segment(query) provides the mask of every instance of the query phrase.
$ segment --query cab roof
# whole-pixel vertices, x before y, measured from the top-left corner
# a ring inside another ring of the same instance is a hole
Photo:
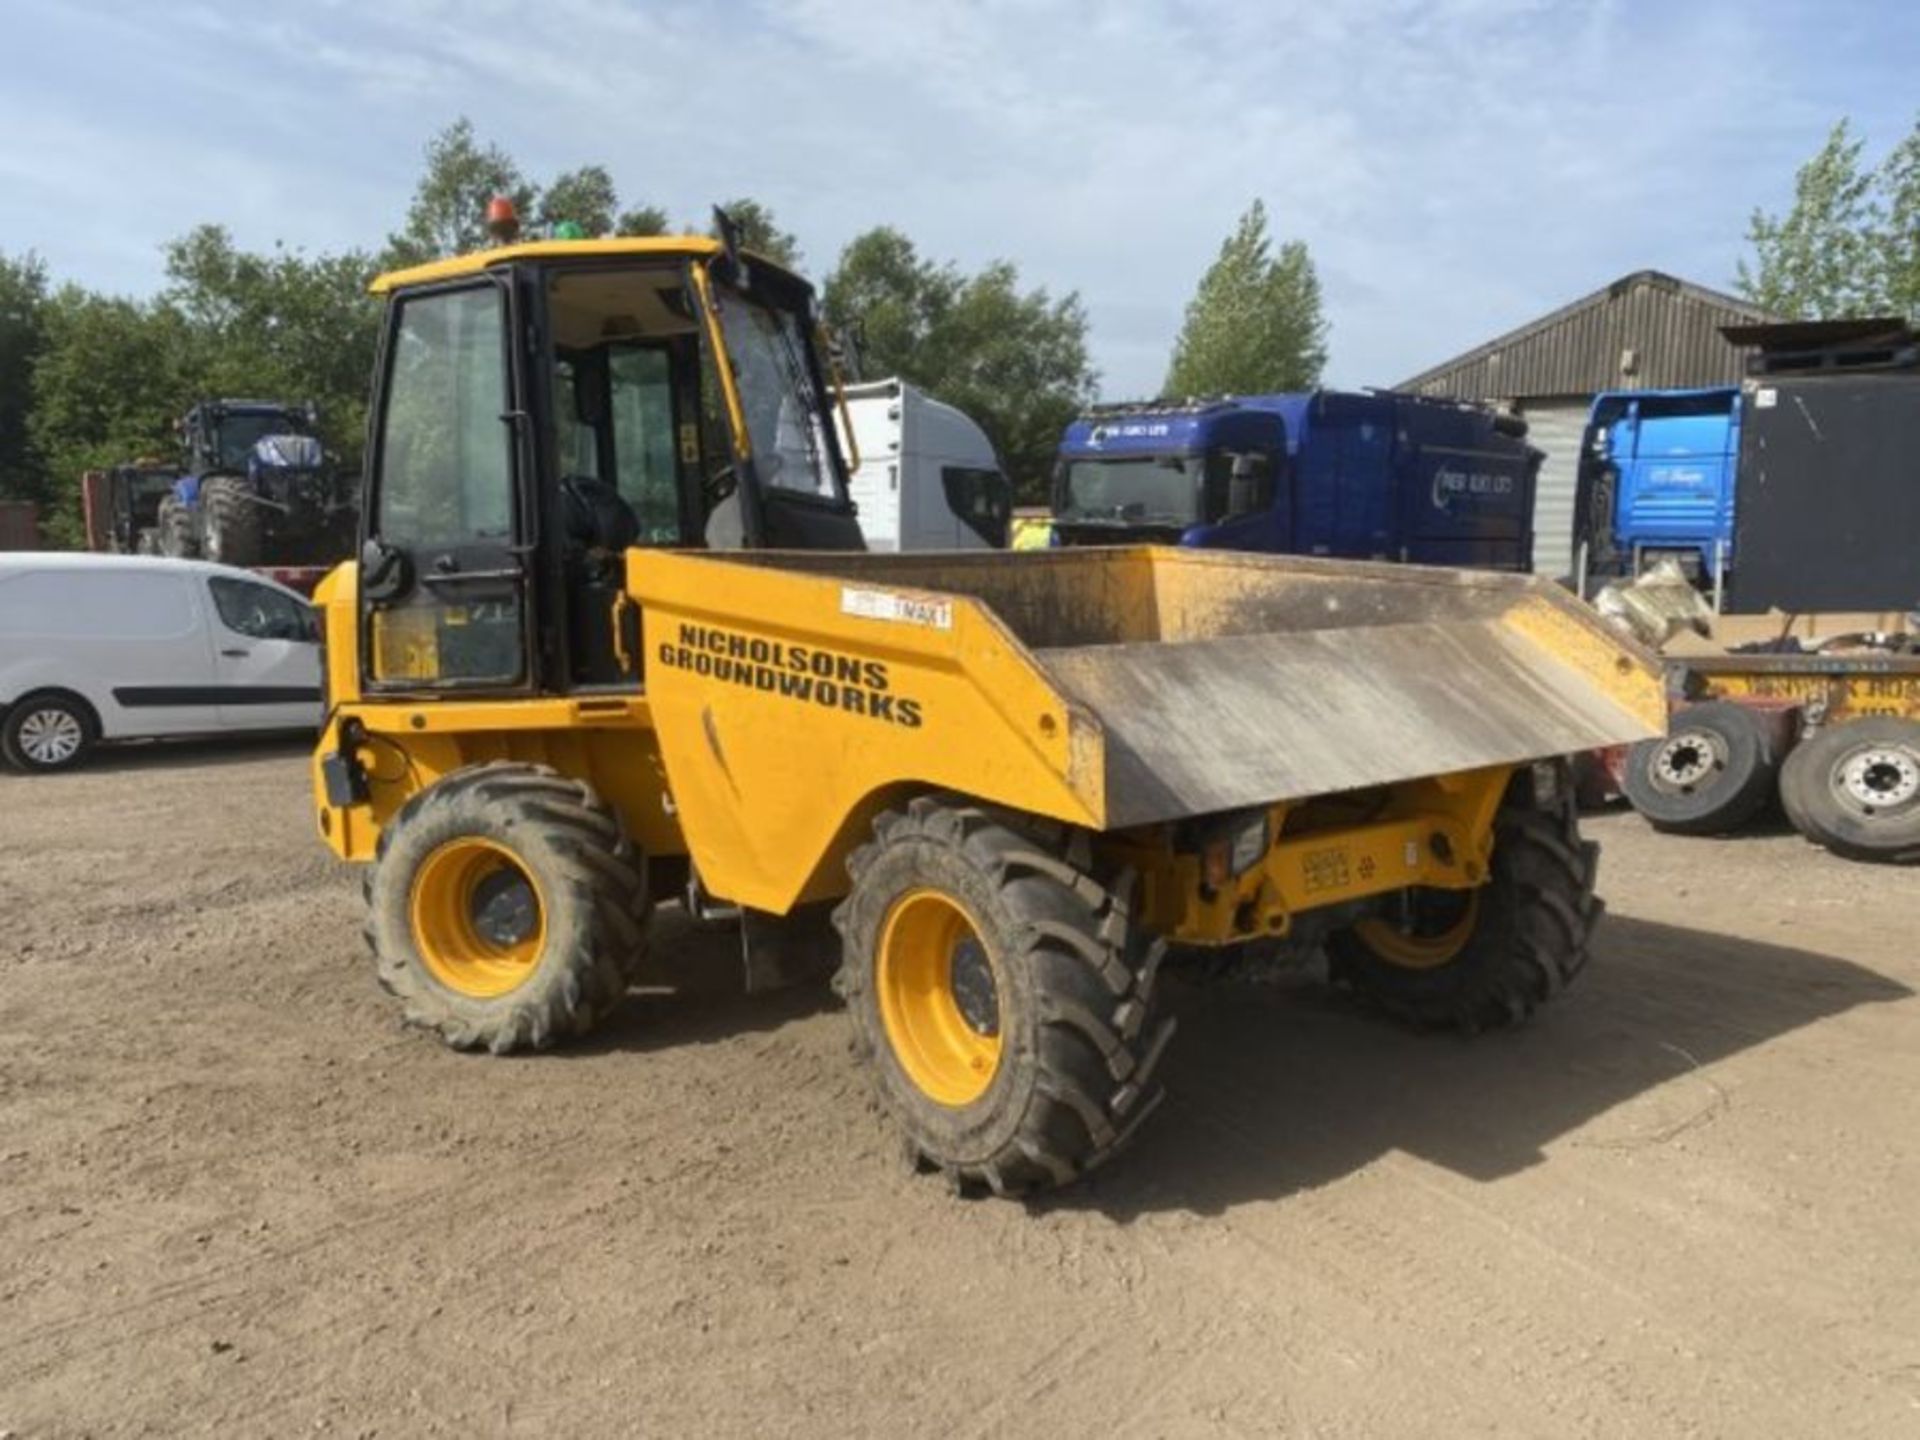
[[[702,235],[673,235],[646,237],[620,237],[580,240],[529,240],[477,251],[378,275],[369,286],[372,294],[382,295],[398,289],[478,275],[493,267],[529,260],[653,257],[710,258],[722,253],[721,241]],[[748,251],[755,264],[784,271],[784,267]]]

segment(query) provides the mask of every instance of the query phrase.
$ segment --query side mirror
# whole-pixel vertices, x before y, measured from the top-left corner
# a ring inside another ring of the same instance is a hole
[[[406,590],[411,579],[410,568],[405,552],[388,546],[376,538],[369,538],[362,547],[359,559],[359,588],[369,601],[380,602],[394,599]]]

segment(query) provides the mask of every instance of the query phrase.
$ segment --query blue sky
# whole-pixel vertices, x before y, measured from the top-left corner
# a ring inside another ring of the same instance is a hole
[[[59,277],[138,294],[158,284],[160,243],[201,220],[222,222],[246,245],[373,246],[400,220],[429,134],[463,112],[538,179],[586,161],[607,164],[626,198],[691,218],[727,194],[761,197],[800,238],[809,272],[822,275],[848,237],[877,222],[901,225],[928,254],[971,266],[1005,255],[1034,283],[1081,292],[1108,398],[1153,392],[1193,285],[1245,204],[1263,197],[1279,233],[1309,242],[1327,293],[1334,383],[1387,385],[1633,269],[1657,267],[1709,285],[1729,285],[1750,208],[1785,204],[1794,169],[1846,113],[1880,154],[1920,113],[1920,5],[1904,0],[1292,0],[1146,3],[780,0],[549,0],[525,6],[466,0],[144,3],[104,0],[0,0],[0,250],[37,249]]]

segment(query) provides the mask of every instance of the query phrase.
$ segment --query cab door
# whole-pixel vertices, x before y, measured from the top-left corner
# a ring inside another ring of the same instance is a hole
[[[382,351],[380,392],[369,471],[372,488],[360,567],[364,682],[369,692],[450,688],[511,692],[532,688],[525,556],[532,550],[532,519],[520,489],[527,407],[516,400],[517,385],[510,343],[513,300],[507,279],[488,276],[480,281],[410,294],[390,307]]]

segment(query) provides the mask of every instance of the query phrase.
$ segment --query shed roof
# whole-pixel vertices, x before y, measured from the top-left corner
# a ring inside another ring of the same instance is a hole
[[[1577,300],[1408,379],[1395,388],[1427,395],[1479,400],[1589,394],[1611,389],[1687,387],[1738,383],[1745,372],[1746,351],[1721,336],[1721,327],[1773,320],[1771,313],[1740,299],[1655,270],[1641,270],[1625,276]]]

